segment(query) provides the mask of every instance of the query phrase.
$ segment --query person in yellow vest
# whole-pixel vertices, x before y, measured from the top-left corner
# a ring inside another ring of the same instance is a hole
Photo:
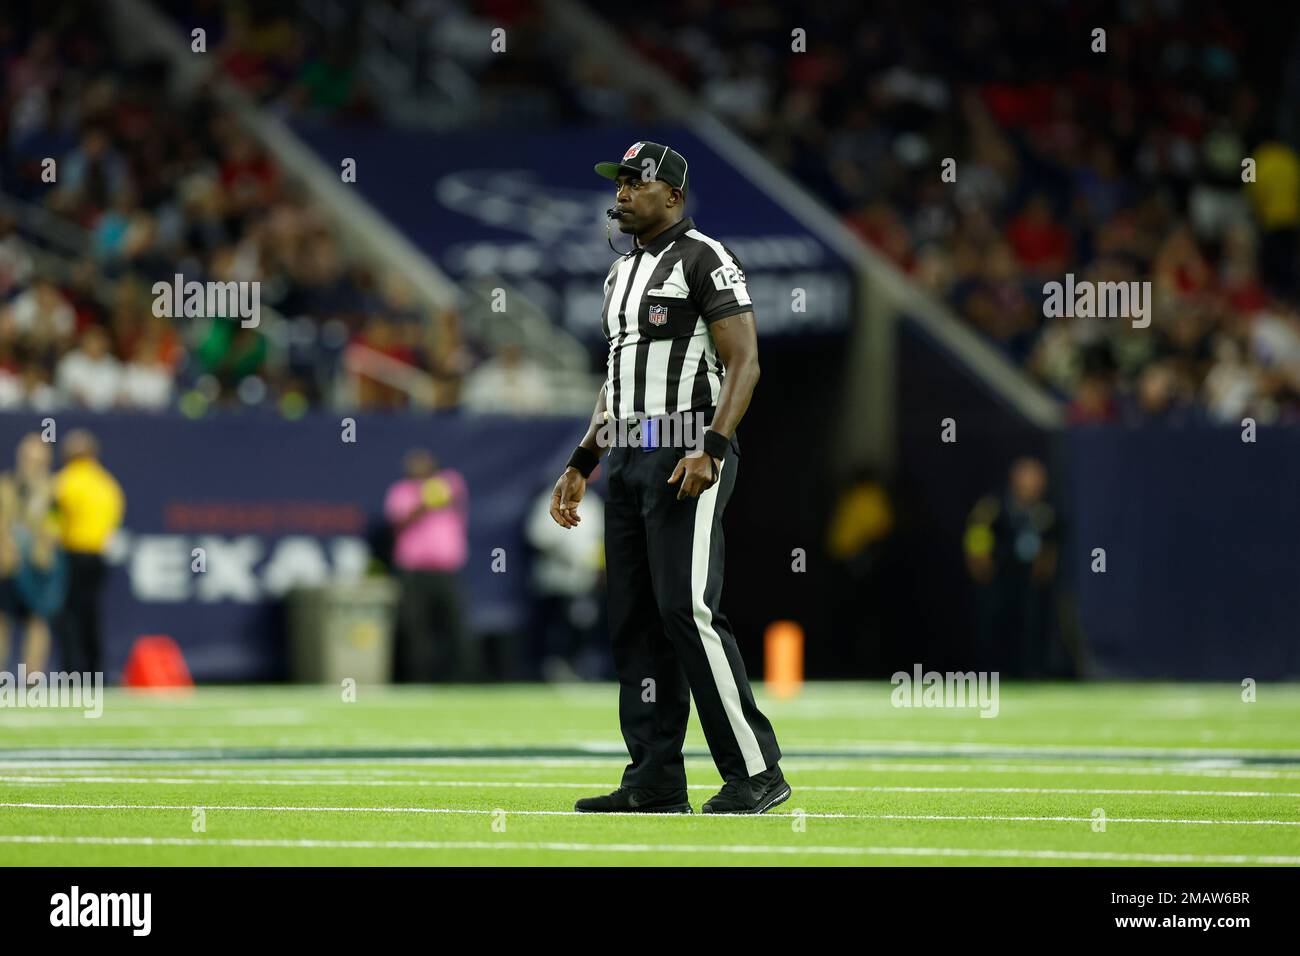
[[[106,575],[104,552],[113,534],[121,524],[125,507],[124,495],[118,483],[98,461],[98,442],[87,430],[78,429],[69,433],[63,442],[65,465],[55,478],[55,501],[62,544],[68,559],[68,590],[60,629],[65,670],[91,672],[101,671],[100,597]]]
[[[1297,275],[1300,270],[1300,155],[1291,146],[1279,141],[1271,140],[1258,145],[1252,154],[1256,162],[1256,180],[1245,187],[1245,193],[1253,208],[1260,233],[1259,264],[1262,277],[1271,290],[1284,296],[1293,295],[1300,291]]]

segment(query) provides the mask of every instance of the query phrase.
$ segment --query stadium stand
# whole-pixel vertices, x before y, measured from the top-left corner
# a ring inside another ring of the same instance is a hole
[[[737,3],[671,2],[649,21],[627,7],[608,11],[631,46],[674,77],[838,213],[847,224],[1065,399],[1072,423],[1131,420],[1291,421],[1300,413],[1300,158],[1284,138],[1295,133],[1296,75],[1281,72],[1292,31],[1283,22],[1224,3],[1198,4],[1194,23],[1177,5],[1077,4],[1056,11],[1020,4],[941,11],[898,1],[874,5],[871,17],[851,5],[818,5],[796,19],[815,41],[802,56],[790,57],[786,12],[778,2]],[[1153,282],[1155,336],[1093,319],[1044,319],[1040,307],[1043,282],[1065,274],[1070,263],[1079,279]],[[1110,25],[1105,66],[1082,44],[1065,44],[1097,21]],[[1249,154],[1269,176],[1263,189],[1243,184],[1239,157]],[[943,157],[956,157],[959,171],[952,189],[918,170],[938,167]],[[709,39],[721,32],[739,39],[723,49]]]
[[[0,405],[7,408],[159,409],[178,406],[195,414],[213,405],[270,406],[293,416],[312,404],[381,409],[408,405],[411,396],[375,377],[344,374],[343,353],[355,345],[425,372],[434,386],[433,404],[455,404],[465,375],[484,357],[462,331],[455,309],[430,315],[395,275],[376,272],[346,252],[344,236],[310,204],[302,189],[206,90],[181,105],[169,92],[172,71],[162,60],[126,67],[97,38],[110,35],[90,5],[37,10],[9,25],[3,56],[5,82],[0,223]],[[151,285],[177,275],[222,281],[259,281],[268,321],[252,330],[222,317],[185,329],[153,314]],[[55,159],[58,185],[53,190],[42,182],[43,157]]]

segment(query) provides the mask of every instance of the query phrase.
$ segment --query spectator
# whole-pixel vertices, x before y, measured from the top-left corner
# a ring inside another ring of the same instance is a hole
[[[1260,398],[1260,376],[1256,369],[1247,363],[1241,343],[1230,335],[1224,334],[1216,338],[1214,345],[1214,364],[1204,381],[1204,400],[1210,420],[1219,423],[1239,424],[1243,416],[1249,415]]]
[[[1018,259],[1027,272],[1038,281],[1063,276],[1070,254],[1071,241],[1068,231],[1054,220],[1050,200],[1045,194],[1039,193],[1032,197],[1022,212],[1008,226],[1007,237]]]
[[[416,329],[408,324],[398,324],[383,316],[375,316],[369,320],[356,340],[356,344],[394,363],[400,363],[414,369],[415,365],[415,353],[412,345]],[[366,374],[357,374],[357,402],[360,407],[368,409],[404,407],[407,403],[407,393],[393,385]]]
[[[1144,369],[1138,379],[1135,407],[1130,410],[1130,419],[1137,421],[1158,421],[1178,424],[1187,420],[1188,412],[1185,379],[1179,375],[1177,367],[1171,360],[1153,363]]]
[[[1300,294],[1300,281],[1297,277],[1300,268],[1300,158],[1294,149],[1284,143],[1272,141],[1260,145],[1255,152],[1256,166],[1256,181],[1247,194],[1253,205],[1255,216],[1262,233],[1261,266],[1268,281],[1287,295]]]
[[[80,145],[63,160],[58,189],[52,194],[52,203],[58,210],[75,214],[82,213],[78,218],[89,219],[97,212],[107,208],[129,189],[129,172],[127,163],[114,147],[107,129],[93,124],[84,131]]]
[[[248,377],[257,375],[263,370],[267,354],[266,337],[256,327],[245,327],[237,320],[220,318],[212,320],[196,352],[198,366],[215,377],[228,396]]]
[[[448,407],[460,404],[465,377],[474,364],[474,357],[468,345],[457,313],[453,309],[438,313],[426,338],[424,348],[426,363],[434,380],[435,402],[436,407]]]
[[[122,364],[111,354],[109,337],[101,327],[90,327],[83,335],[79,346],[70,351],[60,360],[56,375],[57,387],[73,406],[98,411],[110,410],[120,402],[123,384]]]
[[[22,368],[23,401],[26,407],[38,412],[57,411],[65,406],[57,389],[51,384],[49,371],[41,361],[31,359]]]
[[[131,360],[123,369],[119,397],[120,403],[126,407],[157,411],[167,408],[171,403],[173,391],[173,375],[171,367],[164,358],[166,345],[155,326],[146,331],[137,344]]]
[[[13,223],[0,215],[0,302],[7,301],[13,291],[24,288],[30,280],[34,270],[34,264],[26,243],[14,228]]]
[[[502,347],[496,357],[483,363],[470,374],[466,382],[463,403],[467,409],[477,412],[493,412],[523,414],[545,413],[552,405],[550,384],[543,368],[525,357],[522,348],[514,343]]]
[[[28,289],[16,297],[0,314],[0,334],[4,334],[6,326],[11,327],[13,333],[23,338],[30,348],[42,353],[59,348],[71,339],[76,329],[76,313],[54,282],[49,277],[41,277]]]
[[[14,338],[0,338],[0,409],[14,409],[22,406],[25,396],[22,375],[22,365],[15,353]]]
[[[1119,405],[1113,391],[1112,376],[1107,372],[1098,370],[1085,372],[1081,378],[1078,388],[1067,407],[1067,422],[1072,425],[1104,424],[1119,420]]]

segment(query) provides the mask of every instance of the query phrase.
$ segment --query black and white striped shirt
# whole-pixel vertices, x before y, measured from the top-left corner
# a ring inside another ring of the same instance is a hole
[[[603,330],[609,343],[606,388],[607,409],[612,418],[627,419],[704,410],[716,405],[725,371],[709,332],[709,323],[753,308],[740,264],[723,244],[699,232],[690,218],[685,218],[658,235],[651,243],[615,261],[604,284]]]

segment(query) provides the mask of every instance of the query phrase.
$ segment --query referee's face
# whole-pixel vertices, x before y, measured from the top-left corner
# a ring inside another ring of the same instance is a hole
[[[646,181],[632,174],[620,174],[617,180],[618,186],[615,207],[624,213],[618,221],[618,229],[625,234],[641,235],[669,223],[674,209],[680,201],[673,196],[677,191],[664,182],[657,180]]]

